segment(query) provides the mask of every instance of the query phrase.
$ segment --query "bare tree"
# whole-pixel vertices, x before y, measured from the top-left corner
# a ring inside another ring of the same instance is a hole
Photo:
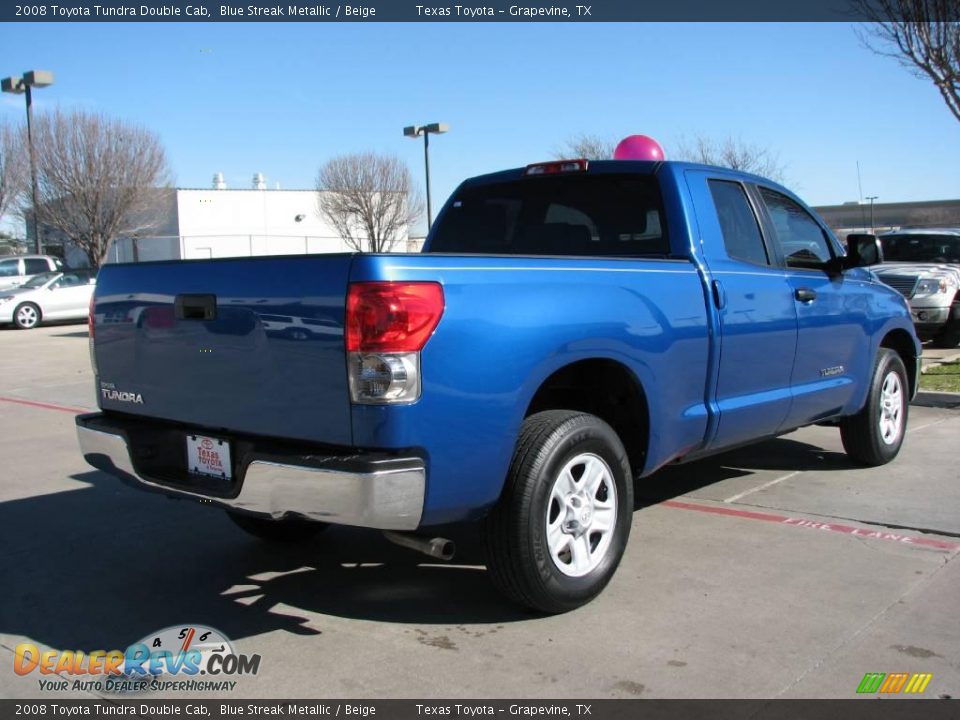
[[[85,252],[91,265],[96,268],[103,262],[112,241],[148,231],[160,222],[163,200],[168,194],[171,178],[164,150],[158,136],[143,127],[99,114],[82,111],[62,112],[58,110],[39,117],[36,123],[37,172],[39,189],[38,218],[42,224],[60,230]]]
[[[753,173],[781,183],[784,177],[784,168],[777,155],[768,149],[756,144],[748,143],[729,136],[721,141],[698,135],[693,141],[681,139],[672,155],[672,159],[701,163]]]
[[[329,222],[351,248],[359,252],[388,252],[400,240],[423,212],[422,200],[414,185],[410,169],[396,156],[365,152],[334,157],[321,166],[317,175],[318,209],[320,216]]]
[[[559,148],[553,151],[554,157],[558,159],[577,159],[584,158],[588,160],[601,160],[612,159],[618,141],[591,134],[581,133],[567,139]]]
[[[861,26],[858,33],[865,46],[878,54],[895,58],[919,77],[932,80],[954,117],[960,121],[960,6],[956,0],[852,0],[858,12],[870,22]]]
[[[17,127],[3,122],[0,126],[0,217],[5,215],[14,208],[18,199],[26,188],[28,159],[21,142],[21,130]]]

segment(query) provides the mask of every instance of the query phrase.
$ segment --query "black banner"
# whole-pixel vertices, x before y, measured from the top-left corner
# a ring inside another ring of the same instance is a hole
[[[420,720],[424,719],[471,720],[493,717],[505,720],[546,720],[576,718],[591,720],[815,720],[955,720],[960,717],[960,702],[952,700],[884,700],[862,698],[850,700],[468,700],[172,700],[99,700],[83,701],[61,700],[0,700],[0,718],[130,717],[143,718],[212,718],[235,717],[282,718],[340,718],[344,720]]]
[[[475,3],[458,4],[435,0],[358,0],[350,5],[307,0],[253,0],[186,0],[63,0],[56,2],[28,2],[21,4],[4,4],[0,11],[0,21],[13,22],[308,22],[634,22],[661,21],[820,21],[847,22],[869,19],[864,4],[874,0],[797,0],[793,2],[778,0],[579,0],[575,2],[480,0]]]

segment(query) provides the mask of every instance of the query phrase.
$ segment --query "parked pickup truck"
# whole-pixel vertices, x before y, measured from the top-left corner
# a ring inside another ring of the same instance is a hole
[[[158,262],[104,266],[99,275],[89,324],[100,412],[77,417],[79,440],[87,462],[138,487],[223,508],[243,528],[266,539],[300,541],[331,523],[386,530],[395,541],[447,558],[452,548],[432,527],[481,520],[491,579],[512,599],[543,612],[564,612],[588,602],[606,586],[621,559],[632,524],[634,482],[669,463],[687,461],[815,423],[838,426],[846,452],[858,463],[877,466],[895,458],[904,440],[909,400],[916,391],[920,348],[905,299],[864,267],[878,261],[880,247],[874,236],[853,236],[845,253],[823,222],[785,188],[756,176],[690,163],[617,160],[544,163],[469,179],[452,194],[418,255],[348,254]],[[312,332],[297,335],[267,331],[276,316],[295,318]]]
[[[874,269],[880,280],[902,293],[910,302],[911,312],[918,334],[922,340],[931,340],[940,347],[953,348],[960,345],[960,228],[920,228],[900,230],[880,235],[884,257],[890,261]]]

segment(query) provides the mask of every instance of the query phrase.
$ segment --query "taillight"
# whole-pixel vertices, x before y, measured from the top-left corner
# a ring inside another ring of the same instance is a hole
[[[346,347],[349,352],[416,352],[422,349],[439,322],[444,306],[442,286],[433,282],[366,282],[351,285],[348,292],[346,318]]]
[[[412,402],[420,397],[420,352],[437,326],[445,308],[442,286],[433,282],[365,282],[351,285],[348,290],[346,313],[346,349],[348,353],[348,375],[352,402],[364,404],[380,404]]]

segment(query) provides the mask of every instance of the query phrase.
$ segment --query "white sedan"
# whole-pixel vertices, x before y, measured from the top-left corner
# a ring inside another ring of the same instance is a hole
[[[85,319],[88,315],[90,299],[95,288],[96,271],[91,269],[81,269],[40,273],[23,285],[15,289],[0,292],[0,324],[12,323],[21,329],[32,329],[42,321]]]

